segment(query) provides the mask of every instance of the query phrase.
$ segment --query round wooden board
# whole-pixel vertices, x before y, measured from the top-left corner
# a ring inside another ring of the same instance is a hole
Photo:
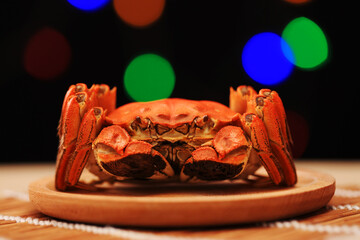
[[[174,184],[130,186],[126,184],[122,187],[115,190],[105,190],[94,192],[79,190],[68,192],[57,191],[54,187],[54,177],[50,177],[36,181],[30,184],[29,189],[30,200],[39,211],[49,216],[72,221],[100,224],[109,224],[127,226],[161,227],[211,226],[275,220],[292,217],[314,211],[326,205],[333,196],[335,189],[335,179],[329,175],[309,170],[298,170],[298,182],[294,187],[286,188],[276,187],[268,183],[260,187],[242,183],[215,184],[209,185]]]

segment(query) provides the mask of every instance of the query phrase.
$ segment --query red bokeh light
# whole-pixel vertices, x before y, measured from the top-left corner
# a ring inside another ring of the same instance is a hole
[[[69,44],[66,38],[59,32],[49,27],[45,27],[34,34],[29,40],[26,47],[24,54],[24,67],[27,73],[36,78],[44,80],[52,79],[58,76],[66,70],[69,64],[71,56],[71,49]]]
[[[295,4],[303,4],[309,2],[310,2],[310,0],[284,0],[287,2]]]
[[[293,157],[298,158],[302,156],[306,149],[309,141],[309,135],[310,135],[308,122],[307,121],[302,115],[294,111],[289,111],[285,114],[287,115],[288,122],[293,140],[294,141],[293,152]]]

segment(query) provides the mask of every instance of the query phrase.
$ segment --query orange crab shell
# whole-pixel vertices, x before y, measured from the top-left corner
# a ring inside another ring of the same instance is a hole
[[[166,99],[149,102],[135,102],[124,105],[118,108],[108,115],[106,120],[110,124],[119,125],[132,133],[131,123],[140,117],[142,119],[147,119],[156,126],[162,126],[174,129],[185,124],[190,124],[197,118],[206,116],[216,122],[212,134],[214,134],[222,127],[228,125],[240,124],[239,114],[222,104],[212,101],[198,101],[174,98],[172,99]]]

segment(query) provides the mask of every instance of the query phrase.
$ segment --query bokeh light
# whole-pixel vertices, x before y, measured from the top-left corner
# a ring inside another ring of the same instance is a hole
[[[327,59],[328,55],[328,46],[327,41],[325,35],[320,27],[315,23],[309,19],[304,17],[300,17],[291,21],[285,28],[282,34],[283,39],[287,42],[286,47],[289,45],[292,51],[292,55],[285,54],[289,61],[293,62],[297,66],[301,68],[307,68],[307,69],[316,67],[322,63]]]
[[[28,74],[38,79],[46,80],[48,79],[52,79],[56,77],[65,71],[69,64],[71,56],[71,49],[69,44],[67,40],[63,34],[52,28],[47,27],[40,30],[32,36],[29,40],[25,49],[24,56],[24,67]]]
[[[79,9],[86,11],[92,11],[97,10],[106,5],[110,0],[68,0],[69,3],[73,6]]]
[[[144,27],[149,25],[153,23],[160,18],[164,9],[165,5],[165,0],[114,0],[113,5],[114,3],[114,8],[119,17],[126,23],[132,26],[137,27]]]
[[[287,2],[295,4],[304,4],[310,2],[310,0],[284,0]]]
[[[171,65],[167,60],[155,54],[144,54],[139,56],[132,60],[125,70],[124,79],[124,83],[125,89],[127,93],[133,100],[138,101],[150,101],[159,99],[168,98],[171,94],[174,88],[175,84],[175,74]]]
[[[286,112],[288,122],[294,143],[293,150],[293,155],[296,159],[302,156],[306,149],[309,141],[309,136],[310,132],[309,129],[309,125],[307,121],[300,113],[293,111],[287,111],[287,114]]]
[[[242,53],[242,63],[245,71],[255,81],[264,85],[274,85],[279,83],[286,79],[290,75],[293,70],[294,66],[287,58],[291,58],[292,52],[290,48],[284,40],[277,34],[269,32],[263,32],[265,33],[260,33],[252,37],[246,44]],[[284,49],[288,53],[286,58],[284,54]]]

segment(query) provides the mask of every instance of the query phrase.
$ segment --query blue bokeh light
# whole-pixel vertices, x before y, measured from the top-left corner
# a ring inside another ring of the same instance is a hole
[[[68,0],[69,3],[75,7],[82,10],[87,11],[93,11],[98,9],[102,7],[107,4],[110,0]]]
[[[290,47],[279,35],[269,32],[263,32],[265,33],[260,33],[252,37],[246,44],[242,53],[242,64],[247,74],[255,81],[264,85],[275,85],[280,83],[286,79],[293,71],[294,67],[291,60],[295,57]]]

